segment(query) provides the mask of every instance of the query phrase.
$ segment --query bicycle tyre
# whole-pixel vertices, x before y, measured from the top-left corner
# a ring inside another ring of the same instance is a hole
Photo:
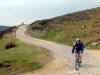
[[[75,68],[78,72],[79,64],[78,59],[76,57],[75,59]]]

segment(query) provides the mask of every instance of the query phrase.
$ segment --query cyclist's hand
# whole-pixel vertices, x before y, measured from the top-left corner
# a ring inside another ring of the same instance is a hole
[[[82,53],[80,53],[80,58],[82,58]]]

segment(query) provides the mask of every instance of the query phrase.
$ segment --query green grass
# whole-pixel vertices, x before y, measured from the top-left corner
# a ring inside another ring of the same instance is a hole
[[[84,44],[88,44],[86,43],[93,41],[94,39],[94,41],[98,39],[100,39],[100,20],[99,22],[100,18],[100,8],[94,8],[96,9],[92,9],[79,12],[73,13],[72,12],[72,16],[65,15],[63,16],[58,17],[51,19],[53,21],[51,21],[46,24],[47,26],[43,31],[47,31],[46,32],[45,36],[39,36],[35,35],[33,30],[32,29],[33,26],[40,25],[41,27],[41,20],[39,23],[39,21],[34,23],[34,24],[29,25],[28,30],[28,32],[31,36],[43,39],[52,41],[67,45],[72,46],[75,41],[76,38],[80,37],[83,42],[84,40]],[[86,48],[92,49],[96,49],[100,50],[100,44],[95,45],[89,44],[91,45],[86,46]],[[84,39],[84,34],[83,36],[84,31],[82,27],[82,26],[84,23],[86,27],[85,32],[86,33],[85,40]],[[84,16],[84,13],[88,15],[86,17],[89,19],[80,19],[78,18],[81,18],[82,15],[79,14],[83,14]],[[72,21],[68,20],[70,19],[66,20],[68,18],[70,18],[70,17],[74,19]],[[98,30],[94,28],[99,28]],[[63,17],[64,18],[66,19],[64,21]],[[80,16],[80,17],[76,17],[79,16]],[[78,19],[79,19],[80,20],[76,20]],[[42,30],[41,32],[42,34]]]
[[[87,48],[91,50],[100,50],[100,44],[94,46],[90,45],[87,47]]]
[[[43,67],[50,59],[51,57],[51,53],[47,50],[43,48],[38,47],[24,43],[23,42],[11,37],[11,32],[10,34],[6,34],[3,39],[0,39],[0,63],[7,65],[10,65],[10,67],[3,67],[5,66],[0,67],[0,75],[14,75],[20,73],[31,71],[33,71],[35,69],[39,69]],[[10,41],[15,41],[16,43],[16,47],[11,48],[9,49],[5,49],[4,46]],[[10,61],[10,63],[5,63],[6,61]]]

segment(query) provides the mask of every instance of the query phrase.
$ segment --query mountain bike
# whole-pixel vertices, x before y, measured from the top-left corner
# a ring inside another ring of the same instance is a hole
[[[80,54],[81,53],[77,54],[76,52],[75,57],[75,69],[78,70],[81,65]]]

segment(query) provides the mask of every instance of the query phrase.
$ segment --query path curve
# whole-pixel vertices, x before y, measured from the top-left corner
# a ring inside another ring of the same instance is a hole
[[[52,42],[39,39],[30,37],[30,36],[25,35],[26,27],[27,26],[20,26],[16,33],[17,38],[24,42],[26,42],[26,43],[34,45],[45,48],[52,52],[54,56],[59,57],[61,57],[57,59],[60,59],[58,60],[55,62],[54,63],[55,59],[53,62],[54,64],[58,64],[59,61],[61,62],[59,64],[64,66],[60,68],[53,71],[48,71],[39,73],[41,72],[38,71],[34,72],[36,73],[28,72],[30,73],[18,74],[21,75],[100,75],[100,57],[95,57],[95,54],[91,51],[85,50],[83,57],[84,57],[83,59],[83,63],[81,69],[80,67],[79,71],[75,71],[74,66],[74,59],[71,53],[71,48],[67,46],[59,44]],[[70,64],[67,64],[67,62],[70,62]]]

